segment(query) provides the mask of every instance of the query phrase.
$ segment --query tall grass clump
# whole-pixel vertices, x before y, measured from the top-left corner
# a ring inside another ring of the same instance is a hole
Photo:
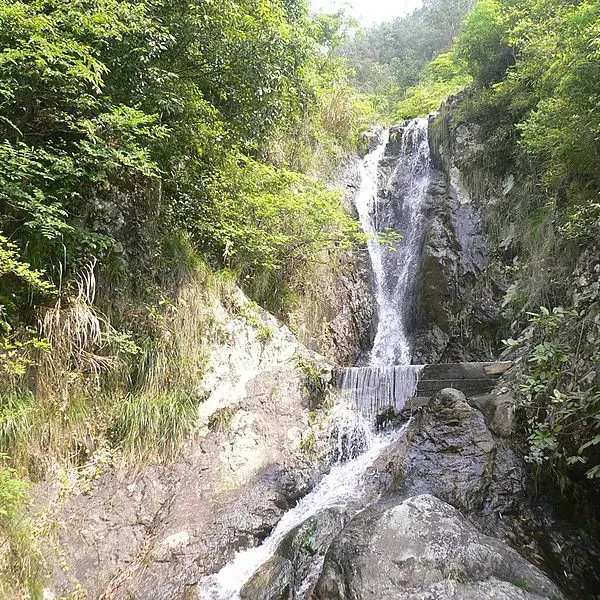
[[[59,459],[68,464],[76,464],[85,452],[94,434],[95,412],[97,410],[90,396],[74,396],[63,403],[42,402],[30,390],[22,390],[17,392],[0,394],[0,451],[10,452],[13,464],[26,469],[31,476],[40,477],[48,463],[54,458]]]
[[[142,464],[151,460],[163,458],[169,460],[175,458],[184,439],[194,428],[197,418],[197,403],[192,396],[174,390],[170,392],[131,394],[122,399],[116,420],[112,430],[113,441],[121,447],[126,458],[138,464]]]
[[[173,236],[170,253],[165,251],[160,287],[164,292],[153,300],[125,305],[117,301],[113,304],[110,321],[104,309],[107,298],[96,299],[95,263],[87,265],[68,291],[64,291],[54,304],[40,309],[38,336],[44,340],[44,349],[33,349],[26,369],[0,384],[0,451],[10,455],[12,464],[35,478],[42,477],[53,460],[73,467],[85,463],[99,444],[112,440],[130,462],[173,458],[184,436],[192,430],[199,398],[198,385],[208,369],[208,346],[222,334],[215,309],[220,299],[225,305],[236,289],[232,275],[215,275],[191,250],[187,239]],[[185,254],[177,269],[168,269],[181,254]]]

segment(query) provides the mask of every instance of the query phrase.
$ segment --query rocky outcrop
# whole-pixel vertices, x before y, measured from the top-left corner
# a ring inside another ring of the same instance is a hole
[[[542,496],[532,496],[528,470],[519,455],[502,439],[492,433],[488,424],[497,418],[495,411],[486,416],[474,406],[474,399],[467,400],[457,389],[440,391],[426,410],[415,415],[405,440],[399,442],[378,468],[394,475],[394,481],[386,493],[386,502],[394,503],[417,494],[431,494],[456,508],[484,534],[500,539],[545,572],[550,574],[566,595],[575,599],[592,598],[592,592],[600,587],[596,566],[600,564],[600,547],[591,534],[587,535],[559,517],[559,512]]]
[[[360,355],[370,348],[374,334],[375,306],[371,285],[370,265],[366,251],[354,249],[328,254],[321,259],[316,258],[309,281],[304,282],[299,302],[289,315],[289,326],[304,346],[321,354],[338,365],[351,366],[355,364]],[[353,199],[360,186],[360,174],[358,168],[358,159],[354,158],[348,162],[338,178],[331,183],[342,192],[342,200],[346,211],[350,214],[356,213]],[[377,144],[382,131],[374,129],[367,144]]]
[[[323,573],[316,588],[315,596],[320,600],[332,600],[356,598],[379,600],[421,600],[441,598],[445,600],[560,600],[562,596],[556,586],[536,568],[501,541],[482,534],[453,507],[431,495],[417,495],[381,512],[369,511],[360,515],[335,541],[329,552]]]
[[[492,433],[482,412],[467,402],[466,396],[454,388],[440,391],[426,408],[420,409],[413,416],[404,436],[387,448],[375,462],[362,483],[371,501],[364,511],[324,510],[292,531],[276,550],[274,559],[263,566],[244,588],[244,599],[290,599],[301,589],[299,597],[323,600],[377,599],[396,598],[409,600],[531,600],[552,599],[591,600],[600,582],[593,566],[598,564],[598,542],[560,520],[540,499],[527,494],[525,465],[503,440]],[[322,567],[317,581],[309,576],[315,566]]]
[[[48,522],[56,524],[46,544],[46,558],[51,574],[46,596],[59,598],[80,592],[90,599],[164,600],[181,597],[202,575],[216,571],[233,557],[237,550],[255,545],[267,536],[286,510],[313,487],[320,475],[320,457],[325,443],[318,400],[307,386],[306,364],[311,366],[313,379],[319,371],[319,358],[307,351],[288,330],[255,306],[252,319],[222,315],[220,340],[210,352],[211,369],[203,384],[210,396],[200,407],[197,432],[172,464],[153,464],[139,468],[124,467],[115,461],[84,489],[65,486],[62,482],[40,485],[35,491],[37,507],[46,511]],[[260,333],[269,327],[269,338]]]
[[[414,363],[474,361],[491,360],[498,353],[499,337],[502,328],[501,301],[506,286],[501,271],[491,259],[484,231],[482,214],[476,196],[476,190],[471,189],[456,166],[455,156],[447,145],[443,146],[430,125],[430,145],[432,160],[431,182],[427,194],[426,208],[428,223],[423,249],[414,332]],[[469,152],[475,143],[467,133],[451,148],[457,153]]]
[[[316,271],[313,281],[305,286],[303,299],[298,306],[289,316],[290,326],[303,344],[308,348],[323,355],[336,364],[348,366],[355,364],[359,356],[369,348],[373,337],[374,310],[375,304],[372,295],[368,267],[364,256],[356,251],[349,251],[339,256],[335,268],[328,266],[315,267]]]

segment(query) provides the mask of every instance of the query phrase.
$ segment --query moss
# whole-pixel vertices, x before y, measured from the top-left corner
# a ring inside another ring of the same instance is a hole
[[[237,405],[231,405],[218,410],[209,418],[208,426],[210,430],[217,431],[223,431],[235,415],[241,408]]]

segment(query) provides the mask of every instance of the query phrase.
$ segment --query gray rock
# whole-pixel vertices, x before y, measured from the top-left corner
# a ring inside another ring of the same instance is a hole
[[[474,361],[490,360],[498,349],[498,333],[503,326],[501,300],[507,286],[502,270],[488,252],[488,243],[483,230],[484,211],[481,205],[479,191],[469,179],[465,179],[457,165],[460,157],[472,151],[474,146],[473,131],[463,126],[452,141],[447,133],[441,136],[429,133],[434,168],[426,202],[429,221],[422,256],[420,289],[418,296],[415,329],[414,361],[418,363]]]
[[[279,556],[275,556],[270,559],[259,569],[242,589],[240,594],[241,600],[293,600],[294,596],[293,579],[293,567],[290,561]]]
[[[277,555],[285,557],[290,560],[293,566],[293,580],[296,590],[302,586],[308,587],[316,581],[317,575],[324,556],[334,538],[342,529],[346,521],[345,515],[339,509],[327,509],[308,519],[289,533],[280,544],[277,550]]]
[[[456,403],[467,403],[467,398],[463,392],[454,388],[445,388],[436,393],[432,400],[431,406],[435,408],[440,408],[451,407],[456,408]]]
[[[563,597],[557,587],[539,570],[502,542],[482,534],[453,507],[431,495],[419,495],[408,499],[379,513],[370,511],[354,519],[332,546],[326,557],[323,573],[316,587],[315,596],[321,600],[344,600],[353,598],[385,600],[442,600],[557,600]]]
[[[91,599],[105,595],[113,599],[158,600],[180,597],[182,590],[190,590],[202,576],[216,571],[233,558],[237,550],[256,545],[267,536],[285,512],[313,487],[320,475],[318,454],[309,458],[301,445],[303,431],[310,429],[308,401],[303,372],[292,362],[265,370],[246,383],[242,399],[227,423],[201,437],[191,440],[175,463],[168,465],[149,465],[141,471],[134,469],[106,472],[90,495],[81,494],[58,501],[50,495],[59,491],[47,489],[52,509],[49,517],[60,524],[55,540],[47,542],[47,562],[52,569],[50,589],[58,596],[71,594],[76,583],[80,583]]]
[[[474,396],[469,399],[469,403],[478,408],[484,415],[486,422],[493,433],[501,437],[506,438],[510,436],[513,432],[516,401],[513,395],[509,393],[505,393],[497,394],[493,393],[480,396]]]

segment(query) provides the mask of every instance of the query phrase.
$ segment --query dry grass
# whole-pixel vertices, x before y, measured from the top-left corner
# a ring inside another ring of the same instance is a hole
[[[40,318],[40,334],[48,341],[49,351],[40,356],[32,384],[24,377],[20,385],[0,390],[0,450],[9,454],[15,464],[27,469],[32,476],[42,476],[49,464],[55,460],[74,466],[85,460],[103,440],[110,439],[131,462],[174,457],[181,442],[193,429],[197,416],[197,405],[202,399],[199,383],[206,373],[210,346],[223,335],[216,315],[219,303],[227,307],[234,304],[238,295],[233,276],[228,273],[215,274],[199,262],[189,271],[174,300],[165,298],[153,306],[143,305],[133,306],[138,334],[115,331],[106,317],[95,308],[96,282],[93,263],[88,266],[77,280],[75,293],[68,299],[60,298],[53,307],[43,309]]]

